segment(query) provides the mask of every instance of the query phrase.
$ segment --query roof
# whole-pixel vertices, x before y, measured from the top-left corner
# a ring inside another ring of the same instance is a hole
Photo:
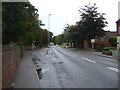
[[[117,36],[117,32],[115,31],[105,31],[105,35],[108,37],[115,36]]]
[[[116,23],[120,23],[120,18],[117,22],[116,20]]]

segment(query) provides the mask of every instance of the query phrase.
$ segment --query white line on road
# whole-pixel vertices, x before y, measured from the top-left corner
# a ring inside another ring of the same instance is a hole
[[[109,69],[114,71],[118,73],[120,73],[119,70],[119,69],[112,67],[106,67]]]
[[[83,59],[93,63],[97,63],[96,62],[87,58],[81,57]]]

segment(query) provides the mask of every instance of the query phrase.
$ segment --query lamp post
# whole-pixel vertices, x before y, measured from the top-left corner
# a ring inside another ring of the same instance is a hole
[[[48,14],[48,29],[50,32],[50,18],[51,14]]]
[[[49,36],[50,28],[50,18],[51,14],[48,14],[48,45],[49,47],[50,39],[50,34]]]

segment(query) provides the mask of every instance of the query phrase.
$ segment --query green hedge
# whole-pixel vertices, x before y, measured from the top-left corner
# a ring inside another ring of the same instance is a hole
[[[116,50],[116,48],[114,47],[104,47],[103,50],[107,51]]]

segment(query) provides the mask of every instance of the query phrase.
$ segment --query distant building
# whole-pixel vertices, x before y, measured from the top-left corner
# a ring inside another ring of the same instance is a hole
[[[105,31],[105,36],[104,36],[100,38],[96,38],[96,42],[95,43],[99,45],[102,45],[103,47],[106,46],[110,46],[109,39],[109,38],[113,36],[117,36],[117,32],[115,31]]]
[[[117,30],[117,36],[120,36],[120,19],[116,22]]]
[[[118,56],[118,60],[120,60],[120,0],[118,3],[118,21],[116,22],[117,34],[117,51],[118,51],[116,55]]]
[[[117,48],[120,52],[120,19],[116,22],[117,30]]]
[[[105,36],[110,38],[112,36],[117,36],[117,32],[115,31],[105,31]]]
[[[99,38],[95,38],[95,49],[99,50],[100,49],[104,47],[112,46],[111,45],[109,42],[109,38],[113,36],[117,36],[117,32],[115,31],[105,31],[104,30],[105,34],[103,37]],[[92,47],[90,42],[86,41],[84,43],[84,48],[86,48],[87,49]]]
[[[118,56],[118,60],[120,60],[120,0],[118,3],[118,21],[116,22],[117,30],[117,44]]]

